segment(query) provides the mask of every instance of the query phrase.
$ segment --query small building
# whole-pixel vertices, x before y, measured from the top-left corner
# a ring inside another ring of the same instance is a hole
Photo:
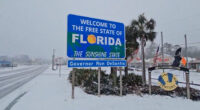
[[[200,72],[200,60],[191,60],[188,64],[190,69],[194,69],[198,72]]]

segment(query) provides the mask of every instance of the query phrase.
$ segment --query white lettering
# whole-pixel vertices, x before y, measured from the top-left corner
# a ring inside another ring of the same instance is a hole
[[[75,42],[78,38],[79,34],[72,34],[72,43],[76,43]]]
[[[81,24],[93,26],[102,27],[107,28],[108,26],[109,25],[105,22],[95,21],[90,20],[80,19]]]
[[[119,38],[117,38],[115,46],[116,45],[117,45],[121,46],[121,42]]]
[[[95,41],[97,42],[93,42],[99,45],[109,45],[122,46],[122,44],[120,40],[120,38],[116,38],[116,40],[112,37],[110,37],[96,36],[97,37],[93,36],[97,39]],[[83,37],[84,39],[84,35],[82,34],[78,35],[80,34],[72,34],[72,43],[73,43],[77,42],[75,41],[79,39],[81,40],[79,42],[82,44],[86,44],[89,42],[85,39],[84,41]]]
[[[88,42],[83,40],[83,35],[81,33],[80,38],[80,43],[86,44]]]
[[[109,37],[108,40],[108,44],[110,45],[114,45],[115,41],[114,42],[114,38]]]
[[[103,37],[101,36],[97,36],[97,44],[101,44],[104,45],[103,41]]]

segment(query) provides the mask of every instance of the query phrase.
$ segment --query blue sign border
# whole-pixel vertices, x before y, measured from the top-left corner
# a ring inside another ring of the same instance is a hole
[[[81,48],[84,50],[80,50],[83,52],[83,56],[77,57],[78,56],[74,56],[74,52],[72,50],[71,46],[69,44],[68,37],[67,40],[67,56],[71,58],[98,58],[102,59],[103,58],[118,59],[124,59],[126,56],[126,51],[125,36],[125,27],[123,23],[117,22],[106,20],[93,18],[82,16],[71,14],[69,14],[67,18],[68,18],[67,25],[67,36],[69,35],[69,31],[73,30],[71,29],[73,28],[69,26],[75,23],[76,24],[77,19],[83,18],[91,20],[95,20],[109,23],[114,23],[120,25],[119,27],[120,27],[119,29],[121,30],[123,34],[121,35],[124,37],[119,37],[118,35],[118,38],[122,39],[123,50],[121,52],[119,51],[120,54],[119,57],[114,57],[109,55],[111,50],[105,46],[102,46],[107,53],[105,54],[107,54],[106,57],[101,57],[103,56],[97,57],[86,57],[85,53],[87,52],[85,52],[86,50],[84,49],[88,47],[88,45],[81,45]],[[69,17],[73,17],[72,16],[77,18],[75,19],[71,19],[73,20],[69,21]],[[77,32],[80,33],[85,34],[85,32]],[[78,31],[74,31],[72,32],[76,32]],[[123,29],[121,28],[122,26],[123,28]],[[120,50],[122,49],[117,49]],[[78,51],[80,51],[79,49]],[[122,53],[122,57],[121,55]],[[88,32],[87,33],[88,35]],[[77,49],[77,46],[76,47]]]

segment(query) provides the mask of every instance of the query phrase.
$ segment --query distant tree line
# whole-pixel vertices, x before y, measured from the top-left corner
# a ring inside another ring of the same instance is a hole
[[[15,64],[23,64],[27,65],[34,64],[48,64],[49,62],[49,60],[41,58],[30,58],[30,56],[26,55],[19,55],[11,57],[9,56],[4,55],[6,56],[0,56],[0,61],[9,61]]]

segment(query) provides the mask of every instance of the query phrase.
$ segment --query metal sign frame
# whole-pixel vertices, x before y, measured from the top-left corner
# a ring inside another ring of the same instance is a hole
[[[152,67],[149,67],[148,69],[148,73],[149,87],[149,93],[151,96],[151,90],[152,92],[151,88],[151,84],[152,86],[151,81],[151,72],[155,70],[162,69],[172,69],[176,70],[183,71],[186,73],[186,86],[187,90],[186,88],[187,96],[187,98],[190,99],[190,90],[189,75],[189,69],[184,67],[180,67],[166,66],[156,66]]]

